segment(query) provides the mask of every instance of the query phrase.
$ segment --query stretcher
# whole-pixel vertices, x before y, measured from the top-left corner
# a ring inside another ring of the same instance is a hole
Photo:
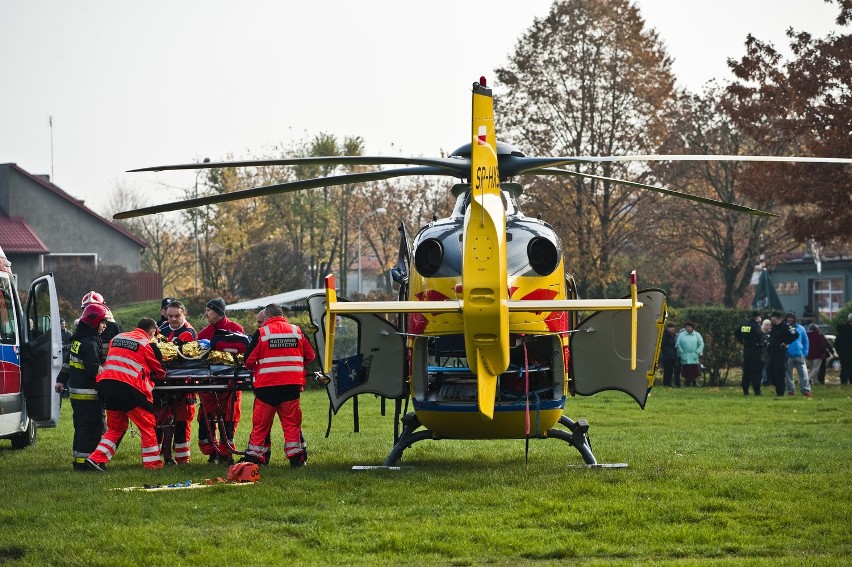
[[[253,375],[251,371],[241,366],[235,367],[198,361],[167,369],[165,378],[155,383],[154,390],[156,399],[160,404],[157,410],[157,428],[163,447],[170,446],[174,435],[174,417],[168,409],[172,403],[188,394],[210,393],[213,397],[213,403],[208,405],[206,412],[203,407],[199,412],[199,422],[205,425],[211,442],[213,455],[226,462],[233,463],[233,454],[242,455],[229,439],[234,435],[227,430],[226,423],[233,423],[233,403],[237,391],[249,390],[253,389]]]

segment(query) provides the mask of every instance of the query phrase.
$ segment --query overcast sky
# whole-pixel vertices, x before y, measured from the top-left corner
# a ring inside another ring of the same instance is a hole
[[[468,141],[471,84],[482,74],[492,80],[494,68],[503,66],[521,33],[550,10],[551,0],[431,0],[417,3],[400,0],[363,0],[305,1],[139,0],[0,0],[0,163],[13,162],[32,173],[52,173],[56,184],[97,211],[118,183],[145,191],[150,204],[173,200],[179,189],[193,187],[195,172],[125,174],[126,169],[154,165],[257,155],[321,132],[364,137],[368,155],[432,155],[451,150]],[[725,59],[742,57],[747,32],[783,47],[785,30],[791,26],[822,36],[835,29],[836,6],[817,0],[636,0],[649,27],[656,28],[674,61],[674,71],[681,85],[697,91],[707,80],[730,78]]]

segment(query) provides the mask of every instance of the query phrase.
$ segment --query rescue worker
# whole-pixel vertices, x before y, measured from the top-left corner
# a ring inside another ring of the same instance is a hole
[[[198,443],[202,453],[209,456],[208,462],[233,464],[230,447],[233,447],[234,434],[241,416],[241,391],[221,393],[200,392],[201,408],[198,418]],[[225,317],[226,305],[224,299],[216,298],[208,301],[205,307],[204,314],[209,324],[198,333],[198,340],[210,340],[211,349],[238,354],[244,354],[249,340],[240,324]],[[219,439],[215,425],[221,418],[227,439]]]
[[[152,379],[159,380],[165,377],[165,371],[160,363],[161,355],[151,341],[157,332],[156,322],[149,318],[141,318],[133,331],[120,334],[112,340],[104,367],[97,380],[106,411],[107,429],[96,448],[85,461],[92,470],[105,472],[105,464],[111,461],[128,427],[128,421],[132,421],[138,428],[141,438],[141,451],[143,466],[147,469],[162,468],[156,434],[152,391],[153,387]]]
[[[740,327],[736,333],[736,338],[743,346],[743,371],[741,385],[744,395],[748,396],[750,385],[756,396],[761,396],[761,383],[763,363],[762,358],[764,343],[764,339],[761,327],[762,320],[759,311],[752,311],[750,317]]]
[[[170,297],[165,297],[161,302],[160,317],[157,323],[159,328],[168,321],[167,314],[167,308],[172,302],[177,301],[176,298]]]
[[[163,460],[165,465],[189,464],[191,454],[191,431],[194,418],[196,397],[194,393],[173,393],[157,391],[154,395],[154,404],[157,409],[157,438],[160,445]],[[179,345],[196,339],[196,331],[186,319],[186,309],[183,303],[173,299],[166,308],[166,321],[158,329],[158,333],[168,340]],[[171,435],[164,435],[169,428],[173,429]]]
[[[798,332],[784,320],[784,314],[780,311],[773,311],[771,315],[772,327],[767,348],[768,357],[767,374],[770,381],[774,386],[776,391],[776,397],[783,397],[785,393],[785,372],[787,353],[787,346],[798,338]]]
[[[104,330],[101,334],[101,339],[104,344],[108,344],[112,338],[121,332],[121,328],[115,321],[109,308],[107,306],[106,326]],[[81,307],[83,309],[88,305],[94,303],[106,306],[103,296],[95,291],[90,291],[82,298]]]
[[[74,471],[89,471],[85,461],[97,445],[104,430],[102,407],[97,388],[96,378],[101,369],[101,342],[100,335],[106,324],[106,306],[96,303],[91,303],[84,308],[70,341],[67,364],[67,373],[60,373],[55,386],[56,392],[61,392],[67,384],[73,415],[74,433],[72,447],[73,460],[72,467]]]
[[[302,414],[300,404],[300,393],[305,387],[306,365],[315,358],[315,352],[299,327],[290,323],[284,316],[283,311],[278,305],[271,304],[265,308],[266,320],[259,330],[260,340],[246,361],[246,367],[254,371],[254,387],[253,426],[244,461],[260,464],[267,464],[270,451],[269,435],[275,414],[279,416],[284,436],[284,450],[292,468],[305,466],[306,452],[301,432]]]

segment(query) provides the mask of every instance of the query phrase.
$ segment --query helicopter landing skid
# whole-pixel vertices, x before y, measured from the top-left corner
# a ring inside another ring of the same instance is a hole
[[[589,424],[581,418],[576,422],[563,415],[559,420],[560,424],[566,427],[569,431],[558,429],[550,429],[544,437],[550,437],[566,441],[580,452],[586,466],[600,468],[623,468],[628,465],[624,463],[606,464],[599,464],[591,451],[591,445],[588,435]],[[402,433],[395,444],[385,462],[383,468],[397,468],[404,451],[415,443],[425,439],[433,439],[433,433],[427,429],[416,431],[423,425],[414,412],[410,412],[402,418],[403,428]]]

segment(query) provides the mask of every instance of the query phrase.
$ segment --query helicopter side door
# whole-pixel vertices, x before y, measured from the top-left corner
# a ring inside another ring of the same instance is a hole
[[[333,410],[335,414],[346,401],[359,394],[370,393],[393,399],[400,399],[406,396],[404,364],[405,356],[405,341],[395,326],[386,320],[372,313],[338,315],[336,328],[332,368],[323,368],[323,372],[331,378],[326,387]],[[326,332],[325,318],[326,312],[326,295],[318,294],[307,298],[311,322],[319,329],[315,336],[319,359],[322,364]]]
[[[631,315],[629,311],[598,311],[583,320],[571,337],[570,346],[573,390],[578,395],[592,395],[605,390],[618,390],[627,393],[644,409],[649,389],[649,375],[652,383],[661,341],[666,309],[665,292],[658,289],[638,291],[638,299],[645,305],[637,311],[637,362],[635,371],[630,369]]]
[[[27,414],[42,427],[55,427],[59,421],[60,401],[60,394],[55,391],[54,384],[62,365],[62,348],[59,307],[55,284],[52,274],[46,274],[32,281],[27,299],[22,328],[21,369],[22,389],[26,403]]]

